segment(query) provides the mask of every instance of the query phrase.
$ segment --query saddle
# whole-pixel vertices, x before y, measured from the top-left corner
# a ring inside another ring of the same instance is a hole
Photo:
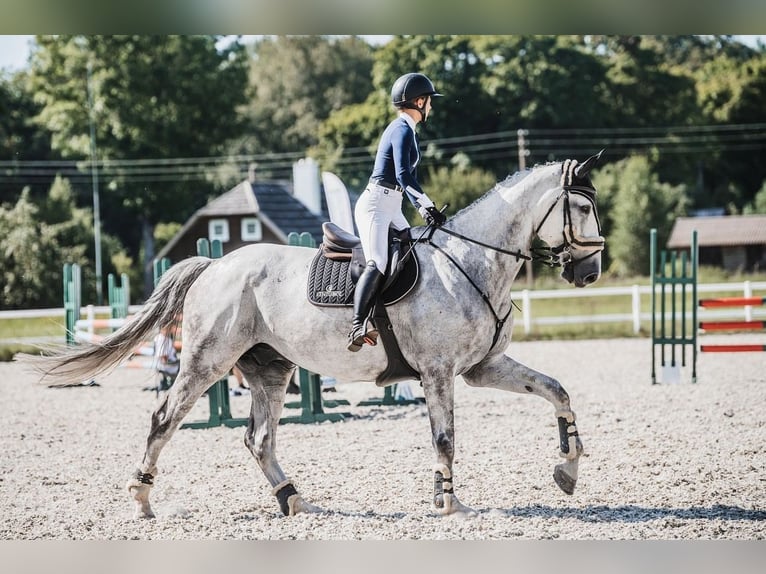
[[[353,306],[353,293],[355,285],[365,268],[366,262],[359,238],[330,222],[323,222],[323,238],[317,254],[311,264],[308,282],[308,297],[310,302],[318,306]],[[384,306],[391,305],[403,299],[414,287],[417,281],[419,272],[418,263],[414,250],[411,251],[411,241],[408,228],[400,232],[389,228],[389,254],[384,283],[380,291]]]
[[[376,386],[386,386],[405,380],[420,379],[420,375],[404,360],[385,307],[401,300],[414,288],[419,276],[418,262],[412,244],[408,229],[399,231],[389,228],[389,257],[384,282],[371,313],[371,319],[377,329],[388,358],[387,368],[376,378]],[[353,307],[353,294],[356,283],[364,270],[366,262],[359,238],[330,222],[323,222],[323,238],[318,251],[311,263],[308,278],[308,299],[313,305],[333,307]]]

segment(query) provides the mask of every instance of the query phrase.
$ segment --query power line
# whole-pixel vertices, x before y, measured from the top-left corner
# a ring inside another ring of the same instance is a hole
[[[532,155],[542,157],[581,153],[583,147],[605,147],[609,155],[620,155],[656,148],[664,153],[681,154],[696,154],[731,151],[751,151],[766,149],[766,123],[693,126],[572,129],[527,129],[526,146]],[[304,153],[286,152],[186,158],[128,159],[100,160],[94,166],[103,178],[120,178],[133,183],[174,183],[196,180],[209,180],[218,168],[238,167],[244,175],[251,164],[256,163],[261,171],[284,173],[289,176],[294,162],[305,157]],[[448,165],[450,152],[464,152],[475,160],[510,159],[518,155],[517,131],[501,131],[446,138],[436,138],[422,142],[428,147],[432,146],[441,151],[442,158],[424,157],[424,165]],[[0,182],[25,184],[60,175],[80,184],[89,176],[88,163],[84,160],[33,160],[29,161],[7,160],[0,161]],[[346,148],[335,164],[349,168],[371,164],[373,153],[369,147]]]

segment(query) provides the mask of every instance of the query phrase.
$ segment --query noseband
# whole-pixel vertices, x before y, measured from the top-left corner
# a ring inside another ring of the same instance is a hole
[[[559,265],[576,264],[595,255],[604,249],[605,240],[601,233],[601,226],[595,202],[596,190],[589,186],[574,185],[573,180],[576,175],[575,168],[577,164],[577,160],[566,160],[563,165],[561,181],[562,191],[550,207],[540,222],[535,232],[536,236],[556,206],[563,198],[563,217],[564,225],[562,233],[562,244],[550,248],[550,252],[557,256]],[[598,237],[585,237],[577,233],[574,228],[572,222],[570,199],[572,193],[586,198],[592,206],[592,212],[597,221]],[[589,252],[584,256],[578,259],[573,259],[570,248],[572,247]]]

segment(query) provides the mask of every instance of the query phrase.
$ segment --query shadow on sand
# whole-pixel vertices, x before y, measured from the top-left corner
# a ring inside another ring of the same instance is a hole
[[[532,505],[524,507],[517,507],[510,509],[498,509],[508,516],[526,517],[561,518],[573,518],[584,522],[601,523],[617,522],[636,523],[672,518],[687,520],[766,521],[766,511],[747,509],[735,506],[723,505],[713,505],[709,507],[671,508],[656,508],[633,505],[611,506],[604,506],[566,507],[560,508],[543,505]]]

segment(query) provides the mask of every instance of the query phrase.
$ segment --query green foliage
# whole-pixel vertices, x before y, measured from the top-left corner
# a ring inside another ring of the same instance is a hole
[[[480,36],[472,40],[477,56],[486,66],[487,72],[481,79],[481,85],[489,100],[488,105],[494,112],[499,129],[514,130],[520,127],[528,128],[543,127],[570,128],[584,126],[596,127],[609,124],[609,114],[615,107],[606,105],[610,96],[606,78],[607,68],[601,60],[588,54],[569,38],[561,36]],[[553,158],[535,156],[533,151],[531,163],[546,161]]]
[[[174,222],[169,223],[160,223],[155,226],[154,234],[155,246],[158,252],[179,232],[182,226],[180,223]]]
[[[88,261],[94,259],[94,246],[92,216],[90,210],[76,207],[71,187],[67,179],[56,178],[47,197],[37,204],[31,200],[29,190],[25,190],[13,207],[7,205],[0,207],[0,235],[5,238],[0,249],[0,273],[2,288],[1,308],[59,307],[62,300],[62,270],[64,263],[76,263],[82,266],[83,301],[95,301],[95,272]],[[120,241],[105,233],[102,237],[102,250],[115,256],[119,262],[126,257]],[[108,261],[103,273],[115,272],[112,264]]]
[[[242,133],[243,125],[237,111],[244,102],[247,77],[247,55],[243,46],[236,42],[224,47],[217,46],[219,38],[212,36],[38,36],[29,74],[29,85],[40,108],[36,122],[53,133],[52,146],[66,157],[87,158],[90,153],[88,89],[89,67],[98,160],[185,158],[215,156],[224,153],[224,143]],[[102,207],[106,226],[128,240],[132,252],[136,254],[143,229],[135,224],[137,218],[149,225],[171,217],[183,221],[205,203],[214,190],[194,173],[186,175],[179,170],[174,178],[146,180],[120,170],[111,170],[108,178],[102,175]]]
[[[685,187],[661,183],[646,157],[635,156],[611,165],[601,173],[595,174],[593,180],[596,187],[600,192],[605,190],[610,203],[607,245],[611,261],[609,271],[620,276],[645,274],[649,266],[649,232],[652,227],[658,228],[658,240],[661,245],[665,243],[675,217],[682,215],[685,208]]]
[[[709,61],[697,74],[697,93],[698,105],[707,122],[733,124],[766,123],[766,60],[761,53],[746,60],[723,56]],[[763,160],[762,144],[755,142],[734,151],[717,153],[704,172],[708,204],[712,199],[719,207],[732,203],[735,212],[741,210],[745,205],[752,202],[766,175],[766,165]],[[746,153],[751,145],[757,151]]]
[[[352,189],[362,189],[366,184],[372,169],[377,141],[386,125],[393,117],[393,110],[387,111],[387,98],[376,91],[362,103],[350,105],[342,111],[333,112],[321,125],[319,131],[319,142],[310,150],[310,155],[318,159],[323,169],[334,172]]]
[[[321,36],[280,36],[264,38],[254,46],[249,72],[250,99],[243,111],[248,125],[247,133],[232,146],[236,153],[262,154],[301,151],[317,143],[321,123],[333,113],[364,101],[370,92],[369,80],[373,61],[373,49],[359,37],[337,39]],[[284,168],[290,170],[289,160]]]
[[[0,71],[0,160],[21,161],[54,159],[55,155],[50,149],[50,133],[36,126],[32,120],[39,111],[39,107],[35,104],[32,93],[28,88],[25,74],[20,72],[9,78]],[[0,203],[15,203],[24,187],[29,188],[31,197],[36,198],[45,194],[50,184],[50,180],[39,176],[33,180],[23,180],[16,175],[17,169],[5,167],[0,173]]]
[[[761,214],[766,214],[766,182],[765,180],[760,189],[755,196],[752,203],[746,206],[743,212],[744,215]]]
[[[497,182],[493,174],[479,169],[463,166],[457,166],[452,168],[441,167],[430,172],[427,185],[424,189],[437,206],[441,206],[446,203],[450,204],[447,214],[453,214],[465,207],[492,189]]]
[[[0,207],[0,235],[4,238],[0,252],[0,271],[2,275],[2,298],[0,308],[9,309],[31,307],[42,301],[52,301],[55,295],[56,288],[61,286],[60,272],[58,281],[46,273],[55,263],[63,263],[63,255],[56,241],[54,230],[49,226],[36,221],[37,209],[29,198],[29,190],[25,190],[13,208]]]

